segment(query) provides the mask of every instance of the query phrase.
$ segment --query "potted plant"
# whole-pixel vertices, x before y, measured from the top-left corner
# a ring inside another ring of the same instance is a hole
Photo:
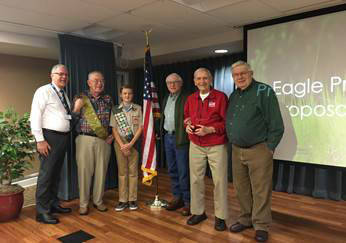
[[[35,152],[35,142],[30,130],[29,121],[29,114],[27,113],[20,117],[15,110],[11,108],[0,113],[0,222],[9,220],[15,218],[19,215],[24,201],[23,194],[24,189],[18,185],[13,185],[12,181],[23,176],[24,171],[32,166],[31,161]]]

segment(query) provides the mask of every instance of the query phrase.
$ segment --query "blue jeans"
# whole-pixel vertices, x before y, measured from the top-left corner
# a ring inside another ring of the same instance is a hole
[[[165,134],[164,139],[165,151],[166,155],[166,159],[168,167],[168,172],[170,176],[171,180],[171,186],[172,192],[175,198],[183,200],[186,206],[190,205],[190,191],[189,168],[189,160],[188,162],[189,149],[188,145],[182,148],[176,148],[176,139],[175,135]]]

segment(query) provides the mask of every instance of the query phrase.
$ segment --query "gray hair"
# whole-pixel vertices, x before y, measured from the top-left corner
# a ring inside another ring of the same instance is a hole
[[[183,80],[179,74],[175,73],[173,73],[169,74],[166,78],[166,82],[167,82],[168,78],[173,76],[176,77],[177,81],[183,82]]]
[[[51,74],[55,73],[59,68],[63,68],[67,71],[68,71],[67,67],[65,65],[61,64],[57,64],[53,66],[51,70]]]
[[[102,76],[104,79],[104,76],[102,72],[96,70],[94,71],[89,72],[88,76],[88,80],[90,80],[92,75],[98,74]]]
[[[232,73],[234,69],[234,68],[238,66],[246,66],[248,70],[248,71],[252,71],[250,64],[247,63],[247,62],[240,60],[238,60],[238,61],[232,64],[231,67]]]
[[[211,80],[212,78],[213,80],[213,77],[210,71],[208,70],[210,69],[205,68],[201,67],[203,68],[198,68],[194,73],[194,78],[195,78],[198,72],[203,72],[207,73],[207,74]]]

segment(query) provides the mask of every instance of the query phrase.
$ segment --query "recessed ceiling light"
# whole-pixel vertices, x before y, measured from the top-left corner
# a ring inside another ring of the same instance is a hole
[[[222,53],[220,54],[225,53],[226,53],[229,51],[225,49],[217,49],[213,51],[216,53]]]

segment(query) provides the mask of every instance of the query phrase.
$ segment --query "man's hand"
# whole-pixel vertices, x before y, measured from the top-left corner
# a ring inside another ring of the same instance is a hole
[[[78,100],[77,98],[74,104],[74,107],[73,112],[78,113],[79,113],[81,109],[84,105],[84,102],[82,98],[78,98]]]
[[[204,136],[208,134],[214,133],[215,131],[216,130],[212,127],[209,127],[201,125],[198,125],[194,133],[195,134],[199,136]]]
[[[190,124],[186,126],[186,132],[189,134],[194,134],[194,128],[196,128],[192,125]]]
[[[51,148],[50,146],[47,142],[47,141],[44,140],[44,141],[37,142],[37,151],[43,156],[47,157]]]
[[[114,139],[113,135],[109,135],[105,140],[105,141],[107,144],[111,144],[112,143]]]

